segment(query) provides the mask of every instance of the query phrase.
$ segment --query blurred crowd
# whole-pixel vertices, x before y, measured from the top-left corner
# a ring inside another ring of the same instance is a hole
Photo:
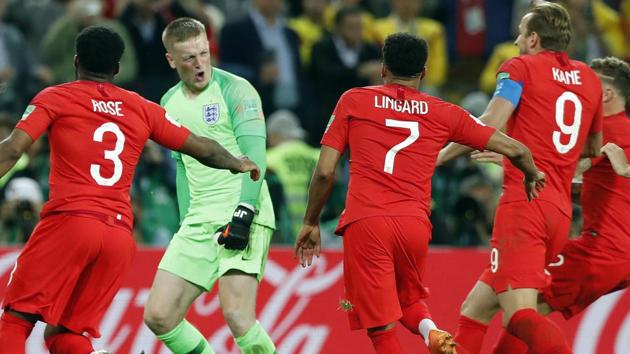
[[[211,46],[213,64],[248,79],[260,93],[267,119],[269,168],[266,178],[272,194],[278,227],[274,243],[291,243],[300,226],[306,203],[308,183],[318,158],[319,142],[338,97],[348,88],[380,83],[380,46],[388,34],[401,31],[417,34],[429,42],[428,73],[420,89],[461,105],[475,115],[482,113],[494,89],[496,70],[503,61],[519,54],[513,43],[518,22],[531,0],[117,0],[0,0],[0,140],[8,135],[31,98],[44,87],[74,80],[74,38],[82,28],[95,24],[108,25],[122,35],[127,46],[116,83],[158,103],[163,93],[177,81],[176,73],[168,67],[161,39],[162,31],[168,22],[183,15],[196,18],[205,23]],[[501,170],[498,166],[477,164],[464,157],[437,170],[433,180],[432,220],[433,224],[433,243],[466,246],[486,244],[489,238],[495,205],[500,193]],[[165,246],[178,227],[174,164],[168,152],[155,144],[149,144],[143,154],[132,190],[132,200],[136,218],[135,235],[140,244]],[[48,194],[48,145],[41,138],[19,161],[13,170],[0,180],[0,244],[24,243],[38,219],[38,213]],[[630,59],[630,7],[630,0],[559,0],[571,13],[574,36],[569,52],[571,57],[588,62],[594,58],[609,55]],[[341,244],[331,233],[343,208],[349,168],[346,160],[339,169],[336,186],[321,218],[328,237],[324,245]]]

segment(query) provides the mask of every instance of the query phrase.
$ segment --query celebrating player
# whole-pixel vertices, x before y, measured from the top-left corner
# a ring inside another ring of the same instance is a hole
[[[498,71],[496,92],[480,120],[495,127],[503,127],[508,119],[507,134],[522,142],[532,150],[536,163],[546,175],[546,187],[534,202],[529,202],[520,189],[521,173],[510,163],[505,164],[503,193],[496,213],[491,244],[490,263],[462,305],[458,328],[455,341],[468,352],[475,354],[479,352],[487,325],[499,305],[503,312],[503,326],[512,334],[526,342],[530,350],[537,353],[570,353],[570,349],[559,328],[552,322],[536,312],[538,293],[548,284],[544,268],[562,248],[568,239],[571,216],[571,182],[580,154],[586,157],[598,155],[601,144],[601,87],[598,77],[586,64],[569,59],[564,51],[568,45],[572,36],[569,15],[561,5],[540,1],[526,13],[519,24],[519,35],[515,42],[522,55],[505,62]],[[438,164],[470,150],[462,146],[451,145],[439,154]]]
[[[163,109],[134,93],[119,88],[111,83],[119,68],[119,61],[124,50],[124,43],[118,34],[104,27],[87,27],[77,36],[75,63],[77,81],[45,89],[34,98],[10,136],[0,143],[0,175],[4,175],[39,136],[48,130],[51,151],[50,198],[42,210],[41,220],[18,257],[7,288],[3,305],[4,311],[0,320],[0,353],[24,353],[26,340],[37,320],[46,321],[45,342],[51,353],[91,353],[93,349],[90,341],[83,333],[99,338],[98,324],[117,291],[136,251],[132,231],[133,222],[128,190],[140,155],[147,140],[152,139],[165,146],[193,156],[205,165],[237,172],[251,171],[252,178],[258,178],[260,170],[247,158],[237,159],[213,140],[196,136],[170,118]]]
[[[147,325],[173,353],[214,353],[204,336],[184,318],[189,308],[198,296],[212,288],[219,279],[219,297],[224,317],[242,353],[270,354],[275,352],[275,345],[255,317],[257,287],[263,275],[275,219],[267,186],[262,179],[256,182],[206,167],[187,156],[177,155],[177,187],[182,223],[161,261],[149,297],[144,316]],[[172,116],[195,133],[220,141],[233,154],[247,154],[260,166],[263,176],[266,166],[266,133],[260,98],[254,89],[246,80],[211,66],[209,46],[204,25],[192,18],[180,18],[169,24],[163,32],[163,42],[167,50],[167,59],[171,67],[177,71],[181,81],[164,95],[161,103]],[[218,243],[212,238],[217,230],[219,234]]]
[[[384,44],[382,74],[385,85],[352,89],[344,93],[338,102],[322,142],[320,157],[310,185],[308,204],[303,227],[297,238],[294,251],[303,267],[310,265],[321,249],[318,217],[333,183],[335,169],[341,154],[349,147],[350,153],[350,180],[346,206],[336,232],[344,237],[344,281],[351,329],[366,329],[377,353],[398,354],[403,352],[393,328],[398,320],[413,333],[421,335],[432,353],[456,353],[450,334],[437,329],[423,300],[428,294],[422,283],[425,262],[431,231],[429,208],[432,175],[439,150],[449,139],[475,147],[483,147],[506,155],[525,175],[525,195],[534,199],[544,180],[544,175],[538,172],[528,149],[517,141],[482,123],[460,108],[418,91],[419,84],[426,72],[427,45],[425,41],[411,35],[399,33],[388,37]]]
[[[623,222],[626,218],[624,212],[630,208],[630,179],[623,177],[623,170],[614,166],[627,166],[627,157],[630,153],[630,120],[625,110],[627,100],[630,95],[630,66],[622,60],[611,57],[593,60],[591,66],[601,79],[603,92],[603,140],[608,143],[601,150],[608,156],[591,159],[583,159],[580,164],[580,169],[588,169],[583,175],[581,202],[583,210],[584,227],[580,237],[569,241],[555,260],[547,268],[552,278],[551,286],[545,290],[538,307],[538,312],[545,315],[558,310],[567,319],[579,313],[600,297],[608,293],[630,286],[630,223]],[[527,354],[528,347],[516,337],[506,334],[501,337],[494,350],[494,354]],[[501,161],[496,154],[487,152],[473,154],[479,160]]]

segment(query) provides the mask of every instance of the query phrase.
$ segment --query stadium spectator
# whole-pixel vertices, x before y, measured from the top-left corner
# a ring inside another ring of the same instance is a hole
[[[330,33],[336,30],[337,24],[337,13],[343,8],[352,7],[356,7],[360,9],[361,21],[363,25],[361,33],[363,37],[363,40],[369,43],[374,43],[376,40],[375,34],[373,30],[374,26],[374,17],[368,10],[361,6],[362,0],[334,0],[326,7],[324,15],[326,27]]]
[[[298,35],[285,24],[285,20],[282,15],[283,5],[282,0],[254,0],[247,16],[237,20],[227,23],[222,30],[220,37],[219,50],[221,57],[221,67],[230,72],[240,76],[252,83],[260,95],[264,112],[268,114],[280,108],[295,109],[301,103],[300,86],[301,69],[299,51],[300,41]]]
[[[5,18],[6,22],[15,25],[23,34],[31,51],[35,55],[35,59],[39,59],[40,55],[40,45],[44,37],[54,22],[65,14],[65,5],[66,1],[54,0],[7,0],[6,14]]]
[[[432,19],[419,16],[422,6],[423,0],[391,0],[392,12],[388,17],[376,20],[374,26],[374,30],[376,34],[376,39],[379,43],[383,43],[384,39],[392,33],[401,32],[411,33],[427,40],[430,49],[427,64],[431,69],[427,71],[427,75],[422,84],[436,89],[442,86],[446,80],[448,71],[448,59],[444,26],[440,23]]]
[[[125,52],[121,60],[120,73],[116,76],[115,83],[119,85],[127,85],[134,81],[138,72],[135,48],[124,26],[116,20],[105,19],[101,16],[102,0],[72,0],[67,6],[67,14],[55,22],[49,30],[42,42],[41,49],[42,62],[51,68],[55,83],[63,83],[73,81],[75,77],[75,69],[73,65],[74,47],[74,39],[81,30],[91,25],[103,25],[111,28],[121,35],[125,44]]]
[[[309,134],[309,141],[311,145],[317,146],[326,126],[327,120],[341,94],[350,88],[380,83],[380,51],[376,46],[363,40],[361,33],[363,26],[360,8],[355,7],[346,7],[337,12],[335,30],[332,35],[324,38],[313,47],[312,59],[310,73],[316,86],[321,102],[317,119],[306,122],[305,127]]]
[[[18,177],[12,179],[7,185],[4,191],[4,202],[0,209],[0,216],[2,224],[0,235],[2,234],[1,244],[22,244],[27,241],[39,219],[39,213],[43,204],[43,197],[41,189],[38,183],[34,180],[27,177]]]
[[[300,55],[303,66],[306,67],[310,66],[312,49],[313,45],[328,33],[324,20],[324,11],[329,0],[303,0],[304,13],[298,17],[294,18],[289,21],[289,27],[293,29],[298,35],[300,39]]]

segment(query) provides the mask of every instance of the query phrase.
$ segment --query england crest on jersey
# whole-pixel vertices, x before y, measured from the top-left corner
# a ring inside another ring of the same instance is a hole
[[[203,119],[206,124],[211,125],[217,123],[220,117],[220,114],[219,103],[211,103],[213,104],[205,105],[203,107]]]

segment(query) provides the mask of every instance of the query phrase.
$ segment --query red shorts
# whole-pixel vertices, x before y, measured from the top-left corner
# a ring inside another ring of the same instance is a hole
[[[514,289],[522,288],[543,289],[550,284],[550,280],[545,271],[546,266],[560,251],[567,241],[570,230],[570,218],[563,213],[554,204],[540,200],[504,203],[500,204],[496,212],[491,242],[490,262],[482,274],[480,280],[492,287],[497,294],[505,291],[510,287]]]
[[[399,320],[402,316],[402,310],[428,296],[428,290],[423,287],[422,280],[431,232],[431,225],[428,220],[417,217],[369,217],[352,223],[346,227],[343,235],[344,253],[344,279],[346,295],[348,303],[344,308],[348,314],[351,329],[362,329],[382,326]]]
[[[44,217],[37,226],[17,259],[7,287],[3,308],[33,314],[39,314],[44,322],[54,326],[60,325],[76,333],[86,332],[95,337],[99,337],[98,324],[119,289],[122,278],[129,269],[136,247],[130,230],[121,226],[109,225],[103,221],[90,217],[71,215],[67,213],[60,213]]]
[[[543,295],[546,301],[553,309],[562,313],[567,319],[579,313],[600,297],[608,293],[630,286],[630,258],[626,250],[625,256],[618,251],[613,253],[606,251],[605,243],[610,241],[588,234],[583,234],[580,238],[569,241],[557,258],[554,263],[550,264],[547,268],[552,277],[552,282],[550,287],[546,289]]]

